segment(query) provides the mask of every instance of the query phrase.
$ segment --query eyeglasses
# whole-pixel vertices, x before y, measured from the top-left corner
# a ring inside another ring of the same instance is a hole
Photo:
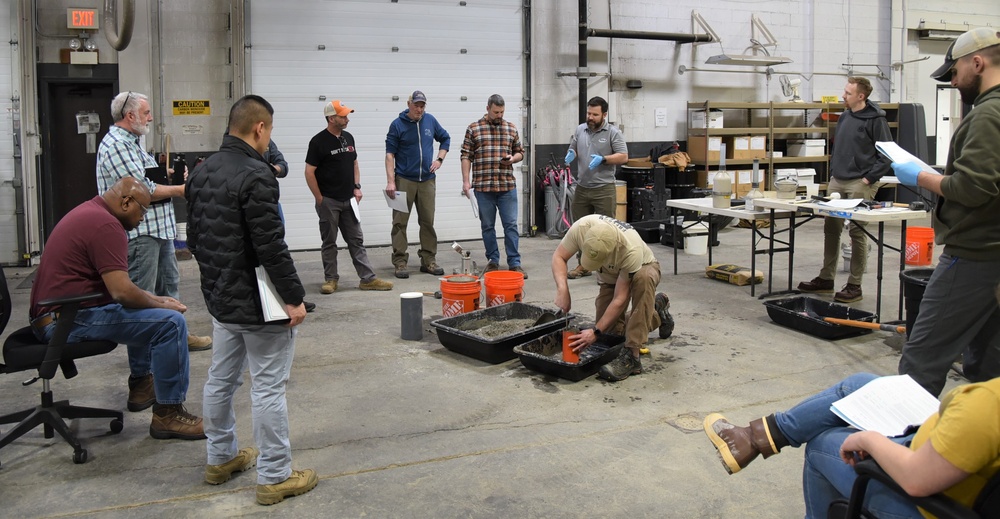
[[[142,205],[135,197],[130,195],[127,195],[122,197],[124,199],[131,199],[134,203],[140,207],[142,215],[144,216],[147,214],[149,207],[147,206]]]
[[[126,98],[124,103],[122,105],[120,112],[120,119],[124,119],[126,114],[126,108],[130,99],[131,96],[131,92],[129,91]]]

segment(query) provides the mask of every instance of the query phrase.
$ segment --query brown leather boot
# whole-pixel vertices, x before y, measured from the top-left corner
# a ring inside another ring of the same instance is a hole
[[[158,439],[169,439],[174,438],[186,440],[198,440],[205,439],[202,418],[188,413],[182,404],[154,404],[152,420],[149,430],[151,437]]]
[[[129,393],[127,404],[127,409],[131,412],[136,412],[144,410],[152,406],[156,400],[154,389],[152,374],[148,374],[142,377],[129,377],[128,381]]]
[[[765,459],[780,452],[780,448],[789,444],[775,424],[773,415],[751,421],[748,427],[737,427],[726,420],[721,414],[714,413],[707,416],[704,421],[704,429],[718,452],[725,467],[730,474],[734,474],[744,468],[759,455],[763,455]]]

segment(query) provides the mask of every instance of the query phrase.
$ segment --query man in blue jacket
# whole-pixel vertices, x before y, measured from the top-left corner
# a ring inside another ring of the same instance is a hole
[[[876,141],[892,141],[884,110],[868,99],[873,89],[867,78],[849,77],[843,97],[846,107],[837,124],[831,159],[831,178],[827,189],[828,194],[839,193],[842,198],[871,200],[878,189],[877,182],[890,170],[889,161],[875,149]],[[834,291],[834,282],[844,219],[826,217],[824,223],[824,261],[819,276],[810,281],[799,283],[798,288],[802,292],[829,293]],[[848,230],[852,241],[850,271],[847,282],[843,288],[834,295],[834,300],[844,304],[862,300],[861,282],[867,260],[868,243],[866,234],[860,222],[852,221]]]
[[[393,249],[392,260],[397,278],[408,278],[407,226],[410,215],[415,204],[418,216],[420,248],[418,252],[421,263],[420,271],[434,275],[444,275],[444,270],[436,264],[437,238],[434,223],[436,188],[436,172],[442,164],[450,148],[450,135],[431,114],[425,112],[427,98],[423,92],[414,90],[407,102],[408,107],[390,125],[386,139],[386,156],[385,163],[387,179],[386,193],[394,200],[398,189],[406,194],[407,212],[394,211],[391,239]],[[436,159],[434,152],[434,140],[440,144]]]

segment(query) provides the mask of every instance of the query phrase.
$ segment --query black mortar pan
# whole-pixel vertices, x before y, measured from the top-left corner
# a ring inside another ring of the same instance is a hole
[[[519,302],[512,302],[451,317],[435,320],[430,323],[437,331],[438,338],[443,346],[451,351],[493,364],[497,364],[515,358],[514,347],[551,332],[560,331],[566,327],[573,315],[565,315],[504,336],[488,339],[469,332],[467,326],[480,320],[497,321],[505,321],[513,319],[529,319],[535,322],[547,312],[552,313],[550,309]]]
[[[600,367],[615,359],[619,354],[625,341],[625,337],[607,334],[602,334],[595,343],[580,352],[580,358],[579,363],[568,363],[562,360],[562,331],[561,329],[515,347],[513,351],[519,357],[522,364],[530,370],[576,382],[594,375]]]
[[[764,302],[769,316],[775,323],[827,340],[834,340],[868,334],[871,330],[828,323],[822,319],[828,317],[868,322],[876,322],[875,314],[844,305],[829,302],[806,296],[798,296],[789,298]]]

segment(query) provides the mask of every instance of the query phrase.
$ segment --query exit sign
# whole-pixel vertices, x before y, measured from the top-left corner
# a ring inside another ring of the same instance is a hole
[[[71,29],[94,30],[98,30],[98,18],[96,9],[67,8],[67,28]]]

